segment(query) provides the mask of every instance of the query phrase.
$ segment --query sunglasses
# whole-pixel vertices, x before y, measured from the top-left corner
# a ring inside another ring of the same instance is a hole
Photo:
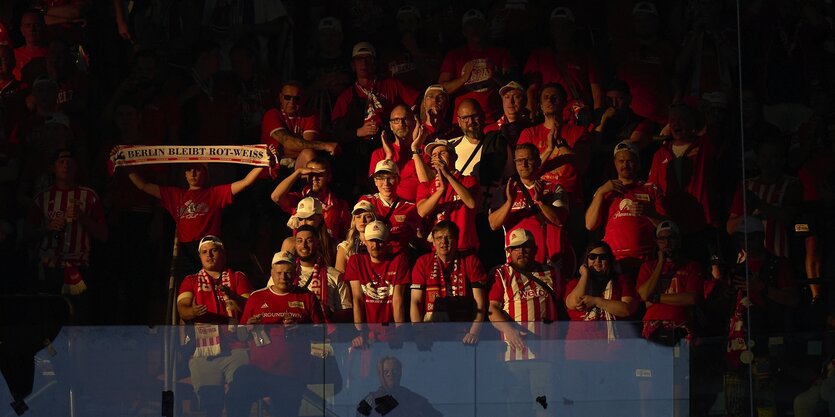
[[[285,95],[282,96],[282,97],[285,101],[294,102],[300,102],[301,100],[301,96]]]
[[[610,259],[609,255],[605,254],[591,253],[587,255],[588,260],[595,261],[599,259],[602,261],[606,261]]]

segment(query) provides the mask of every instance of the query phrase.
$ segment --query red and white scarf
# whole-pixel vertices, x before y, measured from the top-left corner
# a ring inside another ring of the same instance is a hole
[[[317,296],[322,306],[327,307],[327,296],[328,290],[327,286],[328,268],[320,255],[314,263],[313,270],[308,279],[303,282],[301,261],[297,259],[296,263],[297,277],[295,285],[309,290]]]
[[[598,307],[594,307],[584,313],[583,318],[584,321],[590,321],[605,320],[607,327],[607,338],[609,341],[613,341],[617,339],[617,333],[613,321],[616,321],[616,316],[605,310]],[[609,280],[602,294],[602,298],[606,300],[612,300],[613,294],[613,280]]]
[[[196,346],[194,357],[207,357],[216,356],[221,353],[221,344],[220,329],[217,324],[203,323],[195,323],[195,340]],[[225,305],[225,301],[229,298],[224,294],[219,294],[214,278],[205,271],[201,269],[197,276],[197,290],[194,296],[194,303],[198,305]],[[220,282],[220,286],[224,286],[229,287],[231,284],[229,271],[225,271],[221,273]],[[227,308],[223,309],[228,317],[234,317],[234,312]],[[210,288],[210,291],[201,291],[200,288]],[[217,314],[223,314],[219,310]]]

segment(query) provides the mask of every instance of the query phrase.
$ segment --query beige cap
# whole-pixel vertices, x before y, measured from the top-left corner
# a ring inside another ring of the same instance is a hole
[[[375,166],[374,175],[383,172],[389,172],[395,174],[399,176],[399,170],[395,162],[391,160],[385,159],[378,162]]]
[[[627,141],[620,141],[614,148],[613,152],[613,156],[622,151],[627,151],[633,154],[637,157],[640,156],[638,151],[633,144]]]
[[[511,90],[518,90],[524,92],[525,90],[520,83],[519,83],[515,81],[511,81],[499,89],[499,95],[502,96],[507,92]]]
[[[288,251],[281,251],[276,253],[275,253],[272,259],[272,264],[283,263],[281,262],[295,264],[295,255]]]
[[[454,153],[455,151],[453,144],[450,141],[442,139],[438,139],[430,143],[425,146],[425,153],[431,155],[433,149],[440,146],[444,146],[449,150]]]
[[[507,250],[524,245],[529,242],[535,242],[534,237],[531,232],[526,229],[520,228],[512,231],[509,237],[509,241],[507,246]]]
[[[388,229],[385,223],[381,221],[377,220],[368,224],[364,230],[366,240],[373,240],[388,241]]]
[[[297,205],[296,212],[295,216],[300,219],[305,219],[310,217],[316,214],[323,214],[323,206],[320,200],[312,197],[307,197],[299,201]]]
[[[376,51],[374,47],[371,43],[367,42],[360,42],[355,44],[352,51],[352,58],[363,56],[369,56],[376,57]]]
[[[357,202],[354,206],[352,210],[352,214],[356,214],[358,212],[369,212],[374,213],[375,211],[373,205],[367,200],[362,200]]]
[[[670,220],[664,220],[659,223],[656,228],[656,238],[663,231],[669,231],[676,236],[680,236],[680,231],[676,223]]]

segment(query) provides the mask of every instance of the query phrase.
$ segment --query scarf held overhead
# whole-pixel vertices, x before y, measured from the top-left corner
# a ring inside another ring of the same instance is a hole
[[[277,166],[277,157],[274,148],[264,144],[251,145],[197,146],[148,146],[130,145],[114,147],[111,152],[108,167],[111,174],[119,167],[153,164],[182,163],[232,163],[268,167]]]

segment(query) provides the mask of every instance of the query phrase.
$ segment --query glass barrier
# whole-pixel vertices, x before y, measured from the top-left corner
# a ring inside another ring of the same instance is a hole
[[[226,409],[227,416],[295,415],[288,404],[301,404],[298,416],[400,415],[405,416],[597,416],[657,416],[686,415],[689,395],[689,356],[687,342],[673,348],[652,343],[635,336],[637,327],[630,322],[607,328],[606,323],[558,322],[525,324],[524,349],[513,349],[489,323],[482,327],[477,345],[461,342],[470,324],[439,323],[371,327],[360,333],[351,325],[226,327],[194,331],[194,327],[63,327],[53,342],[36,353],[33,392],[24,400],[32,416],[103,416],[212,415],[210,409]],[[5,388],[0,395],[4,404],[13,402]],[[0,410],[0,417],[13,416],[14,409]],[[173,397],[162,395],[171,390]]]

